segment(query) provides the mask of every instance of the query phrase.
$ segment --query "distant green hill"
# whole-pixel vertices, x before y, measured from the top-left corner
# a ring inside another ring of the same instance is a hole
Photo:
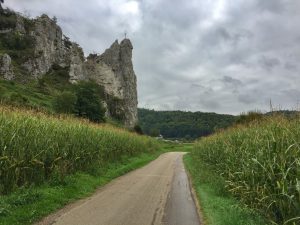
[[[157,111],[145,109],[138,109],[139,123],[144,132],[149,135],[156,136],[160,134],[166,138],[191,139],[195,139],[202,136],[206,136],[213,133],[216,129],[225,128],[232,125],[236,121],[236,117],[231,115],[218,114],[214,113],[194,112],[172,111]]]

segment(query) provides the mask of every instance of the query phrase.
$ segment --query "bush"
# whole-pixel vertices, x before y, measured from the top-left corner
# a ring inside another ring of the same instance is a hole
[[[152,128],[151,130],[150,128],[149,135],[153,137],[158,137],[160,134],[160,130],[156,128]]]
[[[90,81],[88,82],[81,82],[75,86],[75,92],[77,97],[77,101],[75,105],[75,109],[77,116],[87,118],[92,121],[95,122],[103,122],[106,120],[104,119],[105,113],[105,109],[101,101],[101,98],[103,93],[103,89],[98,85],[94,82]]]
[[[236,122],[236,124],[248,124],[253,121],[257,121],[263,119],[264,115],[261,112],[257,111],[251,111],[247,113],[242,113],[238,118]]]
[[[21,35],[21,34],[14,32],[16,33],[10,33],[2,35],[1,41],[4,48],[11,50],[19,50],[32,49],[34,46],[34,38],[28,35]]]
[[[54,100],[53,105],[54,110],[59,113],[74,113],[75,111],[75,105],[77,101],[77,98],[75,94],[71,92],[67,91],[65,91],[55,96]]]
[[[27,105],[27,104],[29,101],[27,97],[20,95],[22,94],[16,93],[12,93],[10,96],[10,102],[20,105]]]
[[[16,24],[16,15],[14,14],[7,14],[1,13],[0,16],[0,30],[10,29],[15,28]]]
[[[134,131],[138,134],[143,135],[144,134],[142,129],[140,125],[135,125],[134,127]]]
[[[35,41],[34,38],[28,35],[22,35],[16,32],[12,32],[10,33],[4,34],[0,34],[0,48],[4,50],[5,50],[5,52],[9,54],[16,63],[21,64],[27,61],[31,58],[34,57],[34,45]]]

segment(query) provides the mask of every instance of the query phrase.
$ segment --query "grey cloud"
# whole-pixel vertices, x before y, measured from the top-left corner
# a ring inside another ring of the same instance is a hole
[[[249,93],[245,94],[241,94],[238,96],[238,100],[242,103],[247,104],[251,104],[256,102],[257,100],[253,93]]]
[[[264,11],[268,11],[274,13],[282,13],[286,8],[286,2],[285,2],[281,0],[270,0],[272,1],[266,0],[262,0],[264,1],[258,0],[257,3],[256,2],[258,8]]]
[[[242,82],[240,80],[232,78],[233,77],[228,76],[224,76],[222,80],[222,81],[226,83],[233,84],[234,86],[238,86],[242,85]]]
[[[56,15],[65,33],[84,48],[86,54],[93,51],[102,52],[117,38],[121,40],[126,29],[134,47],[133,60],[138,82],[139,106],[163,110],[180,109],[195,111],[211,111],[238,114],[243,111],[254,109],[268,110],[268,98],[287,108],[295,106],[295,100],[299,93],[295,91],[299,87],[300,81],[298,64],[300,56],[300,31],[298,22],[300,18],[300,1],[290,0],[238,0],[232,1],[186,0],[112,0],[108,1],[100,0],[81,1],[76,0],[27,0],[7,0],[5,5],[23,12],[28,11],[33,17],[45,12],[52,16]],[[136,9],[128,8],[128,4],[135,4]],[[223,7],[220,2],[224,3]]]
[[[217,101],[212,100],[200,99],[201,102],[200,103],[201,106],[203,107],[203,106],[207,108],[208,109],[210,109],[207,111],[214,111],[221,107],[221,103]]]
[[[289,62],[286,62],[284,66],[285,68],[286,69],[290,71],[297,71],[298,68],[297,65],[294,64]]]
[[[280,65],[281,63],[279,59],[274,57],[275,58],[269,58],[265,56],[262,56],[259,60],[259,64],[265,69],[269,71],[270,71],[275,67]]]

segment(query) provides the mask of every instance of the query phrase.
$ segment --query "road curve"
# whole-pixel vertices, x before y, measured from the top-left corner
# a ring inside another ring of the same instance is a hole
[[[143,167],[118,178],[101,188],[93,195],[87,199],[82,200],[70,205],[56,213],[45,218],[37,225],[121,225],[200,225],[199,218],[191,193],[187,176],[185,172],[182,160],[183,152],[171,152],[163,154],[157,159]]]

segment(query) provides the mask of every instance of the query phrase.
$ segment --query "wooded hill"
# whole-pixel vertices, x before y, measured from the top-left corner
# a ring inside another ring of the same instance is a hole
[[[157,111],[146,109],[138,109],[139,123],[144,133],[153,136],[157,136],[160,134],[165,138],[188,139],[195,139],[202,136],[206,136],[221,128],[225,128],[232,125],[236,121],[236,117],[231,115],[218,114],[214,113],[196,112],[170,111]]]

